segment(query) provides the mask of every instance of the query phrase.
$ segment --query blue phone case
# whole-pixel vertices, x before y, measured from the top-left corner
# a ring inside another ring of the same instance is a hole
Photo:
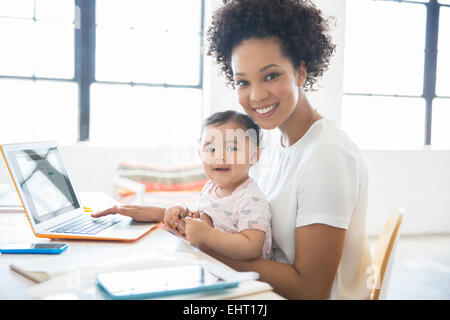
[[[4,248],[0,248],[0,252],[3,254],[59,254],[66,250],[69,247],[66,243],[63,247],[59,248]]]
[[[152,288],[151,286],[148,288],[143,287],[139,288],[133,287],[133,283],[132,278],[128,276],[132,273],[138,273],[145,274],[152,269],[133,271],[129,272],[125,271],[120,272],[102,273],[96,275],[96,284],[102,294],[111,299],[144,299],[161,297],[166,296],[209,291],[237,287],[241,281],[233,280],[222,280],[205,284],[191,285],[187,285],[181,282],[180,286],[161,288],[163,287]],[[197,266],[179,266],[175,268],[195,267]],[[124,281],[129,283],[120,289],[119,287],[123,286]],[[170,279],[173,272],[167,275]],[[166,270],[173,269],[170,267],[165,267]],[[164,268],[156,268],[152,270],[160,270]],[[174,272],[176,272],[182,269],[175,269]]]
[[[115,300],[122,300],[147,299],[181,294],[194,293],[224,289],[233,288],[239,285],[239,281],[231,282],[223,282],[212,285],[208,285],[202,286],[183,289],[169,290],[160,291],[146,292],[131,294],[116,294],[109,290],[107,286],[104,285],[97,275],[96,280],[96,284],[100,291],[109,298]]]

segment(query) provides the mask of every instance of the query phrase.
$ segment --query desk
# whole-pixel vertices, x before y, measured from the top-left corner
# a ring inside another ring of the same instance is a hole
[[[199,258],[223,265],[221,262],[207,255],[189,244],[185,241],[160,228],[158,228],[137,241],[131,243],[84,240],[62,240],[56,242],[64,242],[69,244],[69,248],[59,256],[65,255],[65,259],[84,257],[84,259],[88,259],[108,250],[112,251],[118,249],[134,252],[147,248],[156,247],[162,250],[177,253],[187,253],[192,254]],[[34,297],[27,294],[26,290],[36,285],[36,283],[10,269],[9,264],[12,261],[25,261],[31,259],[50,257],[57,257],[53,255],[13,255],[1,254],[0,259],[0,299],[34,299]],[[44,239],[34,237],[30,226],[24,213],[0,213],[0,244],[7,242],[48,242],[52,240]],[[257,294],[249,294],[236,297],[236,299],[254,299],[258,300],[269,299],[284,299],[271,290]],[[88,297],[82,297],[89,299],[103,299],[100,295],[95,295]]]

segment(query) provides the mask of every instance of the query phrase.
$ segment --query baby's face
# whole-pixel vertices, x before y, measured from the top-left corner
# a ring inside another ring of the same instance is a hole
[[[224,189],[234,189],[248,178],[249,167],[257,161],[258,149],[255,142],[249,136],[249,132],[244,130],[241,126],[233,122],[229,122],[224,124],[207,126],[203,131],[201,145],[200,154],[203,164],[205,174]]]

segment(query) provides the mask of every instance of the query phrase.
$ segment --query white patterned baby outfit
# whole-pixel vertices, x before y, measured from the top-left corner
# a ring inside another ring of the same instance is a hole
[[[271,214],[269,204],[264,195],[253,179],[249,178],[234,191],[231,196],[220,198],[216,195],[217,184],[211,180],[206,183],[202,190],[197,203],[197,209],[210,216],[216,229],[230,233],[239,233],[245,230],[252,230],[250,229],[260,230],[266,233],[261,257],[265,259],[272,259],[272,253]]]

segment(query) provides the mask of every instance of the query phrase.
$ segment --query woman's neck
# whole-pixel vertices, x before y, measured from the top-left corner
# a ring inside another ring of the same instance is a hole
[[[296,107],[291,115],[284,123],[279,126],[279,129],[281,133],[281,140],[282,146],[287,147],[291,146],[303,137],[315,121],[324,118],[314,110],[302,90],[299,96],[299,101]]]

